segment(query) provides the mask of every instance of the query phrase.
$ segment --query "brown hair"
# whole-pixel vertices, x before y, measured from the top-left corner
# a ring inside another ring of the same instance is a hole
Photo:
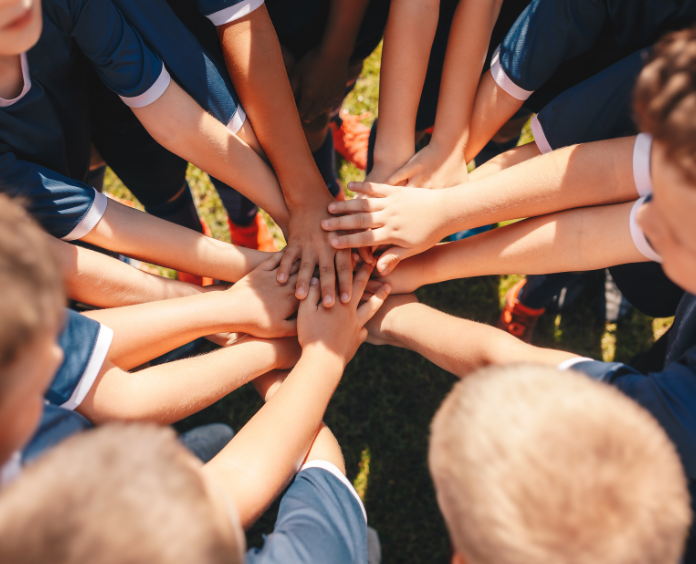
[[[92,564],[241,564],[244,555],[241,529],[235,537],[232,519],[228,530],[223,530],[213,514],[213,506],[200,472],[171,429],[147,425],[122,424],[106,426],[74,436],[45,455],[0,495],[0,561],[15,564]]]
[[[676,564],[680,559],[691,518],[686,480],[677,453],[661,427],[643,408],[610,386],[593,381],[582,375],[541,366],[516,366],[487,369],[462,379],[448,396],[433,420],[429,459],[437,494],[455,549],[471,564],[516,564],[520,562],[551,562],[563,564]]]
[[[658,42],[640,75],[636,85],[634,97],[635,101],[634,106],[637,124],[641,130],[651,134],[665,147],[667,158],[680,167],[688,179],[696,180],[696,27],[689,29],[671,33]]]
[[[61,274],[48,245],[47,236],[20,205],[4,195],[0,195],[0,289],[0,357],[0,368],[7,366],[13,362],[22,348],[31,342],[42,329],[58,323],[65,300],[63,292]]]

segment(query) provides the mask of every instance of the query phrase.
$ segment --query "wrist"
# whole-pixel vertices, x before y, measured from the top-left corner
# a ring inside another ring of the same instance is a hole
[[[307,362],[311,361],[319,364],[329,370],[338,370],[342,373],[348,362],[345,356],[339,352],[334,350],[329,347],[322,341],[316,341],[302,345],[302,350],[301,359]]]

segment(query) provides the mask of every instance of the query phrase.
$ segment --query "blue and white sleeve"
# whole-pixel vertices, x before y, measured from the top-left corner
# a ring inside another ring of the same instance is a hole
[[[144,107],[159,99],[169,86],[171,79],[160,56],[151,50],[138,32],[127,21],[124,16],[111,0],[55,0],[63,8],[64,26],[69,26],[70,32],[80,48],[93,65],[97,73],[109,88],[119,95],[128,106],[136,108]]]
[[[29,212],[50,235],[69,241],[82,238],[96,226],[104,215],[107,205],[107,198],[88,185],[63,176],[47,168],[17,159],[12,152],[0,156],[0,191],[14,198],[22,198]]]
[[[109,328],[72,310],[66,310],[66,317],[65,324],[58,341],[64,353],[64,360],[46,394],[46,398],[49,403],[67,410],[74,410],[81,404],[93,385],[106,359],[113,337],[113,331]]]
[[[367,521],[363,504],[352,485],[336,467],[328,462],[314,461],[303,467],[282,499],[276,524],[272,533],[266,537],[264,545],[261,549],[252,549],[247,553],[246,564],[367,564]]]
[[[607,17],[607,6],[602,0],[532,0],[514,24],[499,47],[495,51],[491,65],[491,74],[498,85],[513,97],[519,100],[525,100],[551,78],[563,62],[588,50],[596,41]]]
[[[205,16],[216,26],[220,26],[231,23],[250,14],[264,3],[264,0],[197,0],[198,6],[201,13]]]

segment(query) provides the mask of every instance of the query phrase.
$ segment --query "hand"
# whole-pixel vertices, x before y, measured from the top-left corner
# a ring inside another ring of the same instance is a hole
[[[302,350],[299,344],[297,337],[291,337],[267,339],[257,338],[250,335],[245,334],[239,335],[234,345],[249,342],[258,342],[267,344],[269,347],[269,353],[268,357],[274,359],[269,366],[269,370],[288,370],[294,367],[299,360]]]
[[[327,231],[339,231],[362,230],[361,232],[345,235],[334,235],[332,242],[333,248],[342,249],[386,244],[391,245],[381,256],[377,262],[377,270],[382,276],[390,273],[401,260],[422,252],[438,243],[446,234],[439,223],[445,212],[442,200],[442,192],[402,187],[395,187],[365,183],[350,183],[350,189],[370,197],[366,199],[357,199],[341,202],[332,202],[328,209],[333,214],[353,214],[323,220],[322,227]]]
[[[438,189],[456,186],[468,182],[468,170],[464,152],[458,149],[450,150],[444,150],[433,140],[430,144],[414,155],[408,162],[385,181],[386,184],[433,189]]]
[[[319,47],[309,52],[299,61],[295,64],[290,78],[292,83],[299,89],[298,110],[303,122],[310,123],[318,117],[334,108],[343,99],[348,78],[348,61],[338,61]]]
[[[338,304],[329,310],[319,303],[320,293],[317,279],[312,279],[308,298],[301,303],[298,315],[298,338],[303,350],[313,346],[319,346],[333,353],[346,365],[354,355],[360,344],[367,338],[367,331],[364,327],[365,323],[374,315],[383,303],[390,291],[389,285],[384,284],[364,303],[360,306],[360,299],[368,283],[373,267],[364,263],[356,274],[353,283],[353,297],[348,304]]]
[[[432,264],[429,259],[428,252],[411,257],[399,263],[398,267],[394,269],[391,273],[377,279],[390,285],[392,294],[408,294],[413,292],[422,286],[431,282],[427,278],[432,268]]]
[[[368,331],[367,343],[378,345],[383,345],[402,346],[398,340],[390,336],[390,326],[398,312],[398,307],[412,303],[418,303],[418,300],[414,294],[405,294],[403,295],[393,295],[387,298],[384,304],[373,318],[369,320],[365,327]]]
[[[330,217],[327,211],[328,203],[334,201],[326,191],[326,199],[322,202],[303,209],[291,210],[289,233],[289,241],[278,269],[277,282],[294,288],[294,283],[287,284],[293,265],[297,259],[301,261],[297,278],[295,296],[301,300],[307,297],[310,283],[315,268],[318,263],[324,307],[331,307],[335,304],[336,281],[336,272],[338,276],[338,283],[341,302],[348,303],[352,297],[352,276],[353,268],[350,249],[337,250],[332,247],[330,240],[333,235],[322,230],[321,221]]]
[[[233,285],[230,289],[215,295],[227,300],[233,299],[234,310],[230,317],[236,319],[235,327],[238,331],[265,338],[274,338],[295,335],[297,330],[296,321],[287,319],[297,311],[298,303],[293,291],[293,284],[297,277],[297,273],[291,273],[290,284],[282,286],[277,283],[277,268],[283,257],[283,252],[273,254],[255,269]]]

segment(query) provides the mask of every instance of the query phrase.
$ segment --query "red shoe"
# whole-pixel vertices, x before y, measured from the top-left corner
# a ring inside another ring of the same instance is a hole
[[[523,279],[510,289],[506,295],[506,303],[496,327],[503,330],[527,343],[531,343],[533,332],[538,319],[545,311],[545,308],[535,309],[530,308],[520,303],[518,299],[519,292],[526,285],[526,279]]]
[[[245,227],[239,226],[233,223],[227,218],[233,245],[242,246],[247,248],[260,250],[266,252],[277,252],[278,248],[261,214],[258,211],[254,220],[250,225]]]
[[[203,277],[179,271],[177,271],[177,279],[180,281],[200,286],[211,286],[215,281],[209,277]],[[204,236],[213,237],[210,228],[204,220],[200,219]]]
[[[336,121],[330,122],[332,132],[334,148],[346,160],[361,170],[366,170],[370,128],[362,124],[361,120],[369,116],[370,112],[357,116],[351,116],[347,110],[341,110],[339,117],[341,121],[340,127]]]

